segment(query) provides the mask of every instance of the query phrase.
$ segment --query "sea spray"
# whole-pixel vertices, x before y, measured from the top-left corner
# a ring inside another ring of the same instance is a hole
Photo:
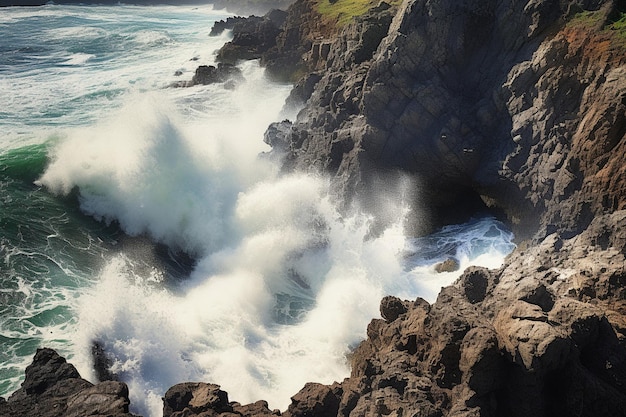
[[[249,402],[264,398],[274,407],[285,409],[295,390],[312,380],[329,383],[344,378],[349,372],[346,356],[350,348],[362,338],[367,322],[377,314],[378,301],[385,293],[385,288],[402,270],[396,256],[404,243],[400,228],[391,228],[376,239],[364,239],[369,231],[369,217],[356,213],[352,216],[340,216],[328,195],[328,182],[311,176],[292,175],[261,183],[241,193],[235,211],[234,222],[242,227],[239,242],[203,257],[190,277],[174,292],[155,285],[153,280],[138,276],[118,259],[113,260],[81,311],[81,320],[92,324],[82,343],[97,339],[114,358],[113,371],[131,386],[132,402],[144,413],[155,416],[162,405],[159,398],[169,386],[181,381],[200,380],[219,383],[236,401]],[[292,321],[279,323],[276,319],[279,314],[292,314]],[[281,296],[289,298],[288,306],[280,305]],[[255,216],[253,207],[259,207],[263,216]],[[273,207],[275,213],[264,213]]]

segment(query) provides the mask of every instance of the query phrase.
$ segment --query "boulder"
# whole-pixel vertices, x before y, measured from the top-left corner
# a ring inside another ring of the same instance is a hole
[[[198,416],[207,417],[211,416],[220,417],[225,417],[242,416],[246,417],[259,416],[259,417],[280,415],[280,413],[269,410],[267,402],[263,401],[259,401],[252,404],[244,405],[234,402],[229,402],[227,393],[221,390],[219,385],[197,382],[188,382],[175,385],[168,390],[163,399],[164,406],[163,411],[163,417],[183,417]]]
[[[243,79],[241,70],[235,66],[230,64],[218,63],[217,67],[210,65],[209,66],[203,65],[198,67],[191,81],[191,86],[196,85],[206,85],[214,83],[225,82],[229,80],[239,81]]]
[[[399,298],[391,296],[387,296],[382,299],[380,306],[381,315],[387,322],[391,322],[397,319],[400,315],[405,314],[408,310],[407,306],[402,302]]]
[[[125,383],[114,381],[106,381],[95,385],[81,378],[74,366],[68,363],[52,349],[43,348],[37,350],[32,364],[27,367],[25,380],[20,388],[5,401],[0,401],[0,416],[76,417],[81,416],[94,416],[105,415],[111,417],[134,417],[129,412],[128,388]]]
[[[330,416],[338,415],[337,414],[342,391],[339,384],[328,386],[317,383],[307,383],[292,399],[287,411],[283,415],[287,417]]]

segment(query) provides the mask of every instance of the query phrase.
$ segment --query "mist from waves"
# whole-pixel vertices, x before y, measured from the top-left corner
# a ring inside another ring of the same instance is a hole
[[[66,194],[78,186],[81,210],[99,220],[118,223],[127,234],[148,236],[152,240],[193,255],[198,260],[189,277],[173,284],[155,270],[139,269],[123,254],[111,258],[101,272],[95,285],[79,300],[75,360],[82,374],[93,378],[89,346],[96,339],[113,358],[112,371],[130,385],[133,408],[144,415],[160,416],[164,391],[177,382],[198,380],[219,383],[232,399],[244,403],[266,398],[272,407],[286,409],[292,395],[309,380],[327,383],[341,380],[350,373],[346,355],[364,337],[368,321],[377,316],[379,300],[387,294],[434,299],[439,287],[454,280],[460,272],[435,275],[431,266],[445,257],[457,257],[463,267],[473,262],[496,266],[512,247],[510,234],[491,218],[443,232],[431,242],[407,239],[402,229],[407,216],[419,216],[401,202],[409,183],[390,188],[390,200],[396,199],[396,221],[376,238],[368,237],[372,218],[355,208],[351,214],[339,214],[330,194],[327,179],[307,174],[280,175],[272,162],[258,153],[268,150],[261,140],[264,127],[273,115],[279,114],[283,96],[258,98],[250,85],[227,114],[204,120],[183,120],[163,96],[152,94],[136,96],[111,119],[93,127],[77,130],[54,150],[51,164],[38,182],[56,194]]]

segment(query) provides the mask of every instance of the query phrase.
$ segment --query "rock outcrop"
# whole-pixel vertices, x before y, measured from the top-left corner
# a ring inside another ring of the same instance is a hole
[[[129,406],[128,389],[125,383],[114,381],[106,381],[95,385],[81,378],[75,367],[68,363],[53,350],[44,348],[38,350],[34,357],[32,364],[27,367],[24,381],[21,387],[6,400],[0,399],[0,416],[13,417],[17,416],[64,417],[103,416],[116,417],[134,417],[128,411]]]
[[[191,87],[197,85],[205,85],[217,83],[224,83],[225,88],[234,88],[237,84],[243,80],[242,71],[233,64],[221,63],[216,66],[210,65],[202,65],[197,68],[194,75],[190,81],[183,81],[172,84],[172,87]]]
[[[261,58],[270,48],[275,47],[278,37],[281,32],[280,27],[284,24],[287,13],[279,10],[272,10],[262,17],[251,16],[247,18],[232,20],[232,40],[226,43],[218,52],[217,57],[218,61],[226,63],[233,64],[240,60],[249,60]],[[229,27],[230,23],[228,21],[224,23],[218,22],[213,27],[212,32],[219,33],[220,27]]]
[[[580,233],[596,214],[623,208],[624,164],[607,156],[623,152],[625,97],[623,32],[608,29],[611,19],[622,14],[624,6],[612,1],[507,1],[465,2],[412,0],[404,2],[390,26],[380,7],[348,26],[333,41],[319,73],[314,88],[301,88],[300,100],[307,101],[298,118],[281,130],[292,132],[281,141],[288,144],[285,165],[289,169],[321,170],[334,176],[340,195],[368,195],[381,170],[400,171],[419,177],[422,205],[432,208],[433,226],[452,220],[444,215],[486,205],[503,209],[515,224],[518,235],[528,237],[536,231],[539,217],[544,235],[556,226]],[[595,189],[607,189],[607,196],[590,205],[588,195]],[[310,83],[311,78],[304,78],[302,84]]]
[[[467,270],[455,284],[443,289],[433,305],[419,299],[414,302],[384,299],[380,310],[391,304],[406,306],[406,312],[399,315],[383,314],[384,320],[374,319],[368,327],[368,338],[352,355],[352,375],[342,383],[338,416],[395,415],[454,416],[519,416],[544,415],[614,416],[626,414],[626,341],[624,287],[626,272],[626,210],[595,218],[584,233],[568,240],[557,234],[550,235],[534,246],[516,251],[501,270],[494,271],[475,267]],[[596,236],[604,236],[600,243]]]
[[[263,417],[267,417],[281,415],[278,410],[273,411],[269,410],[267,402],[261,401],[246,405],[242,405],[236,402],[229,402],[227,393],[221,390],[218,385],[203,383],[193,383],[189,382],[175,385],[168,390],[163,399],[164,404],[163,417],[193,417],[191,416],[214,417],[254,416]]]

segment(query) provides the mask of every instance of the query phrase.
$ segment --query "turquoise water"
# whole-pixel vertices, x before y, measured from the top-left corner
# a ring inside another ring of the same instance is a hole
[[[111,358],[114,372],[129,385],[133,412],[147,416],[161,415],[161,395],[174,383],[195,380],[219,383],[234,400],[244,403],[266,398],[272,408],[286,408],[290,397],[308,381],[330,383],[350,374],[346,358],[349,349],[365,337],[366,324],[378,314],[378,301],[386,294],[434,299],[440,287],[453,281],[461,272],[434,274],[433,264],[453,256],[464,266],[474,264],[497,266],[512,248],[511,236],[499,222],[489,218],[449,227],[429,237],[416,239],[404,235],[403,221],[415,215],[401,200],[404,184],[388,187],[396,221],[375,239],[369,232],[372,219],[356,207],[351,213],[339,213],[329,191],[328,179],[306,174],[281,175],[270,159],[260,156],[269,150],[261,139],[269,122],[295,117],[281,109],[290,87],[267,80],[257,62],[240,63],[245,82],[231,91],[221,85],[169,88],[173,82],[191,79],[197,65],[214,63],[215,52],[230,36],[208,37],[213,21],[227,17],[207,7],[55,6],[3,9],[0,14],[0,356],[0,395],[7,396],[18,387],[37,347],[52,346],[70,359],[85,378],[95,381],[90,354],[93,341],[99,342]]]

